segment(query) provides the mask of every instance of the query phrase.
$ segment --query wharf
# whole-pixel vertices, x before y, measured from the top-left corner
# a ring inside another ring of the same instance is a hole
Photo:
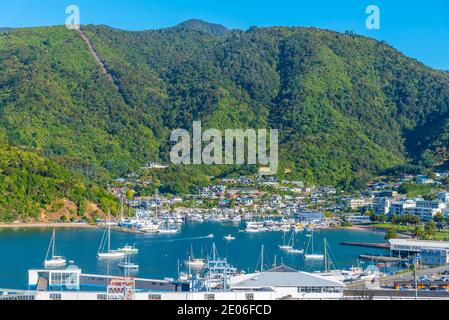
[[[390,245],[387,243],[372,243],[354,242],[342,242],[341,245],[347,246],[362,247],[369,248],[386,249],[390,249]]]
[[[403,259],[395,257],[385,256],[372,255],[368,255],[364,254],[359,256],[359,259],[366,260],[374,261],[379,262],[400,262],[407,261],[407,259]]]

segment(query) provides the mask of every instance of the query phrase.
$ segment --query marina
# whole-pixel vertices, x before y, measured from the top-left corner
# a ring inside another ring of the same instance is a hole
[[[186,261],[191,261],[191,267],[204,267],[206,263],[205,259],[211,255],[212,246],[215,242],[217,251],[238,270],[250,273],[260,269],[261,246],[264,245],[264,268],[269,269],[275,265],[286,264],[298,270],[310,272],[325,270],[323,260],[318,261],[305,259],[303,254],[293,254],[279,248],[279,244],[283,243],[284,233],[278,232],[247,233],[238,231],[244,229],[245,223],[241,222],[237,225],[207,221],[202,223],[192,222],[185,223],[176,234],[139,234],[110,231],[110,248],[124,248],[131,242],[138,253],[132,256],[132,262],[140,266],[134,277],[154,279],[177,278],[180,273],[189,273],[189,265]],[[46,228],[28,229],[5,229],[0,231],[0,255],[14,257],[20,254],[20,259],[13,259],[7,264],[0,264],[0,287],[4,288],[27,289],[27,271],[31,268],[42,268],[46,249],[53,230]],[[124,276],[124,270],[118,265],[127,254],[122,252],[122,259],[101,259],[97,258],[98,244],[108,229],[83,228],[57,229],[57,253],[68,257],[86,273],[116,276]],[[343,239],[364,242],[383,242],[382,234],[370,232],[346,230],[316,230],[314,234],[315,250],[323,251],[323,242],[326,237],[331,249],[329,254],[338,269],[347,269],[357,265],[367,266],[357,258],[363,254],[388,255],[388,251],[377,249],[370,249],[354,247],[347,247],[340,245]],[[308,231],[295,233],[296,250],[306,249],[309,240]],[[228,235],[236,238],[232,241],[224,240]],[[393,267],[382,271],[388,272]],[[128,251],[132,248],[128,245]]]

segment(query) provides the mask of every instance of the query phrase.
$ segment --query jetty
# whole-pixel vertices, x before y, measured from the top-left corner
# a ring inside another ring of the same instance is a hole
[[[407,259],[403,259],[396,257],[385,256],[377,255],[371,255],[365,254],[359,256],[359,259],[364,260],[374,261],[379,262],[386,262],[384,263],[393,262],[402,262],[407,261]]]
[[[346,246],[362,247],[367,248],[388,249],[390,249],[390,247],[389,243],[372,243],[354,242],[342,242],[339,244]]]

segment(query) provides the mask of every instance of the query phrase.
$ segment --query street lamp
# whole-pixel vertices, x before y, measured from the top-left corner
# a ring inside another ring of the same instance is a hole
[[[418,300],[418,285],[417,274],[417,270],[418,262],[420,258],[420,254],[418,252],[415,256],[414,268],[414,272],[415,288],[415,299]]]

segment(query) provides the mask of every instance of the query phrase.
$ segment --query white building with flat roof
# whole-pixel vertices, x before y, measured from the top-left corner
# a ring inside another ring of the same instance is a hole
[[[215,300],[230,301],[253,300],[334,300],[342,299],[345,286],[342,282],[332,277],[326,277],[316,274],[304,272],[300,272],[286,266],[280,266],[273,269],[257,273],[240,275],[230,278],[227,290],[197,291],[190,291],[190,283],[171,282],[173,281],[118,277],[99,275],[82,274],[80,269],[76,267],[58,270],[29,270],[29,290],[6,290],[0,291],[0,300],[16,299],[21,300],[199,300]]]

